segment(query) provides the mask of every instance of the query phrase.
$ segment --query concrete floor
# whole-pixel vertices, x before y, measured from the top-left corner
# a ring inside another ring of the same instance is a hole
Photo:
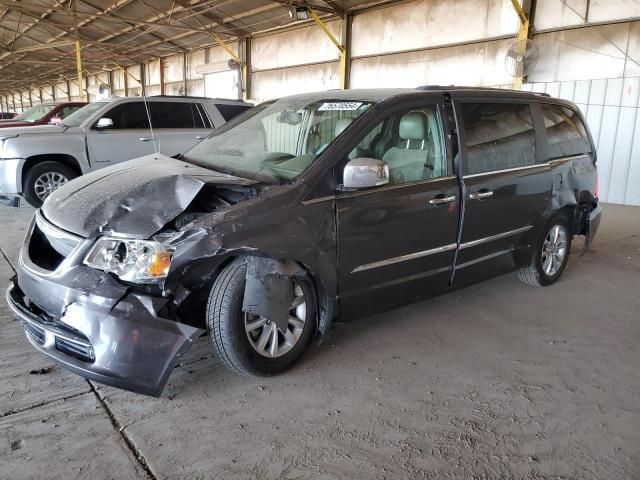
[[[204,478],[244,479],[415,478],[538,478],[640,479],[640,208],[606,206],[600,234],[592,249],[583,257],[573,254],[562,280],[547,289],[527,288],[512,274],[444,296],[336,327],[327,342],[310,350],[293,370],[275,379],[253,380],[232,375],[216,362],[204,340],[193,348],[171,377],[162,398],[154,399],[98,385],[65,372],[32,349],[2,301],[0,312],[0,479]],[[32,210],[0,207],[0,283],[7,284]]]

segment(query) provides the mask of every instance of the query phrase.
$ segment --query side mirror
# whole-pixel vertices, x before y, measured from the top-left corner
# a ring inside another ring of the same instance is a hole
[[[113,127],[113,120],[110,118],[100,118],[97,123],[96,126],[97,129],[104,129]]]
[[[343,176],[343,188],[358,189],[375,187],[387,184],[389,181],[389,169],[386,163],[381,160],[370,158],[357,158],[348,162],[344,169]]]

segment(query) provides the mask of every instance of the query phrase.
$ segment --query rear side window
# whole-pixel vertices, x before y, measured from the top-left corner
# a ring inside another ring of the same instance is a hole
[[[216,106],[225,121],[228,121],[252,107],[247,105],[231,104],[216,104]]]
[[[204,121],[196,103],[178,102],[150,102],[149,104],[153,127],[158,129],[181,128],[204,128]]]
[[[547,137],[548,145],[548,154],[549,160],[557,159],[568,156],[584,154],[592,152],[591,146],[586,129],[578,114],[571,109],[557,105],[545,104],[541,104]]]
[[[497,103],[463,103],[461,107],[463,120],[465,128],[465,144],[467,155],[465,167],[465,174],[469,175],[534,165],[536,163],[535,138],[531,109],[528,104]]]

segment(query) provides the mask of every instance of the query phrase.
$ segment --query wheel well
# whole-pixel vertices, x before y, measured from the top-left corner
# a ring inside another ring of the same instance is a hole
[[[188,297],[178,306],[178,313],[181,318],[192,320],[185,322],[198,328],[203,328],[196,319],[205,308],[211,286],[219,274],[221,270],[234,261],[247,255],[230,255],[217,265],[205,281],[192,290]],[[324,334],[328,324],[322,317],[327,315],[331,316],[334,312],[330,302],[324,285],[310,267],[302,262],[294,261],[305,271],[308,276],[313,289],[317,308],[316,329],[320,334]],[[201,318],[204,319],[204,313]]]
[[[65,154],[44,154],[40,155],[35,155],[27,158],[22,170],[23,187],[24,189],[24,179],[28,171],[36,164],[46,161],[54,161],[72,168],[78,176],[82,175],[82,171],[78,162],[73,156]]]

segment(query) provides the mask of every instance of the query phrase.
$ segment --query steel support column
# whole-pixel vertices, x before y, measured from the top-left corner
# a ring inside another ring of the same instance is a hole
[[[76,62],[78,82],[79,91],[81,100],[84,101],[86,100],[85,89],[83,88],[83,84],[82,63],[80,41],[78,40],[75,41],[76,58]]]
[[[531,7],[531,0],[522,0],[522,5],[516,0],[511,0],[514,9],[518,15],[520,22],[520,27],[517,35],[516,52],[518,56],[523,56],[526,49],[527,40],[529,36],[530,25],[529,18]],[[520,90],[523,80],[523,76],[514,76],[512,82],[512,89],[516,90]]]
[[[322,20],[313,10],[309,8],[309,14],[315,22],[340,52],[340,88],[344,89],[348,88],[349,66],[347,46],[349,42],[347,41],[349,32],[349,19],[347,14],[344,15],[342,21],[342,37],[343,42],[341,43],[331,32],[326,24]]]

